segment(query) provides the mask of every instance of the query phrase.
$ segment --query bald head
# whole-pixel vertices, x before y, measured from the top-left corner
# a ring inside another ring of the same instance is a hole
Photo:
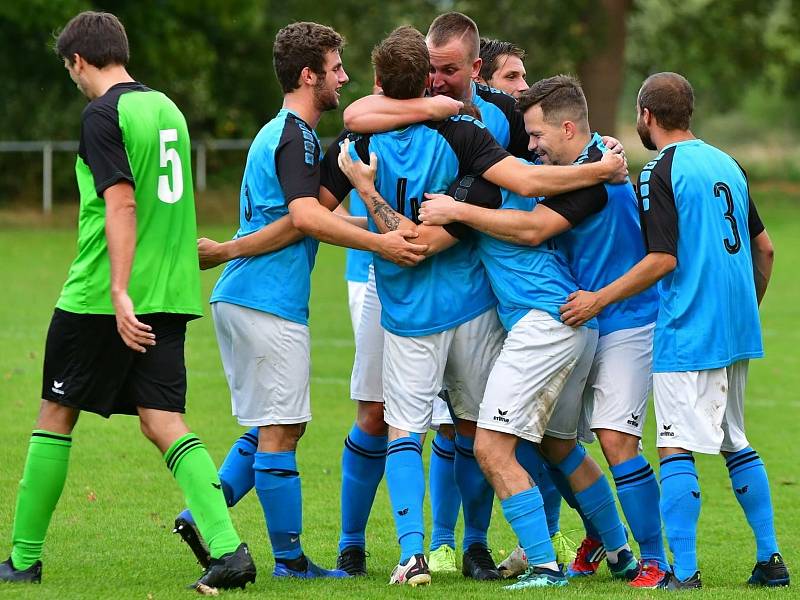
[[[637,101],[639,112],[647,109],[656,120],[659,126],[665,130],[688,130],[693,112],[694,96],[692,87],[688,80],[679,74],[670,72],[665,72],[652,75],[645,80],[639,92]]]

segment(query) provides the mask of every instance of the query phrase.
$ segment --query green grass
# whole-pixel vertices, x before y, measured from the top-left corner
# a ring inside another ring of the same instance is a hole
[[[197,577],[198,569],[188,550],[170,533],[173,517],[183,506],[182,496],[157,452],[138,431],[137,420],[119,416],[107,421],[86,413],[75,430],[69,479],[53,519],[44,554],[44,584],[36,587],[0,586],[0,596],[19,598],[191,598],[182,586]],[[800,285],[794,262],[800,259],[800,205],[792,191],[762,188],[756,198],[777,248],[776,271],[762,310],[767,359],[753,362],[748,390],[748,431],[751,442],[767,463],[777,515],[776,524],[783,552],[791,568],[800,566],[800,469],[794,434],[800,419],[798,351],[800,344]],[[0,229],[7,302],[0,306],[0,405],[2,409],[2,451],[0,463],[0,561],[8,554],[17,486],[39,401],[42,354],[50,314],[74,253],[76,235],[70,228],[17,227]],[[314,275],[311,324],[313,361],[312,400],[315,414],[298,453],[303,480],[305,549],[317,562],[330,567],[335,561],[339,518],[340,453],[343,441],[355,411],[348,395],[353,346],[343,278],[343,250],[323,246]],[[398,554],[385,486],[381,484],[368,531],[370,577],[365,579],[331,582],[273,581],[270,577],[272,562],[259,503],[251,495],[231,513],[241,536],[248,541],[260,570],[258,582],[244,593],[230,591],[227,596],[360,598],[443,597],[477,598],[499,593],[499,585],[469,583],[459,576],[437,577],[431,589],[390,589],[386,584]],[[706,589],[692,596],[701,598],[762,597],[795,597],[794,590],[752,591],[743,584],[755,558],[751,533],[731,492],[726,470],[720,458],[699,456],[698,465],[704,497],[699,536],[700,562]],[[229,399],[209,316],[190,325],[187,346],[189,389],[187,422],[204,440],[218,463],[241,430],[230,415]],[[604,568],[599,576],[547,594],[567,598],[662,597],[658,592],[637,592],[611,581]],[[496,504],[489,539],[498,560],[514,548],[514,539]],[[201,226],[201,234],[222,239],[232,234],[231,226]],[[647,458],[655,460],[652,410],[644,439]],[[564,507],[561,529],[577,530],[579,520]],[[204,273],[204,290],[207,295],[219,271]]]

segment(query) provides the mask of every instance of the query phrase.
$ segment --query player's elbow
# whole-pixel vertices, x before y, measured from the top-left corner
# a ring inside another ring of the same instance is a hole
[[[655,256],[657,261],[656,269],[660,276],[662,277],[674,271],[677,266],[677,259],[674,255],[666,253],[654,253],[653,256]]]
[[[774,263],[775,251],[774,246],[765,231],[752,240],[752,252],[754,260],[771,265]]]
[[[297,210],[290,213],[293,226],[304,234],[315,237],[320,228],[317,220],[311,211],[301,210]]]

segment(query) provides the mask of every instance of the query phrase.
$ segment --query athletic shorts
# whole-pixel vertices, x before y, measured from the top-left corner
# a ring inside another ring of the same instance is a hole
[[[541,441],[563,389],[580,360],[590,332],[586,327],[574,328],[565,325],[544,311],[530,310],[509,331],[488,380],[477,423],[480,428],[507,433],[537,443]]]
[[[679,448],[707,454],[716,454],[720,452],[736,452],[749,446],[745,433],[744,420],[744,397],[749,361],[741,360],[727,367],[698,371],[653,373],[653,384],[657,425],[657,446]]]
[[[652,355],[654,323],[645,326],[615,331],[599,338],[594,359],[583,394],[585,414],[589,417],[591,430],[604,429],[622,432],[641,438],[647,410],[647,401],[652,385]]]
[[[427,336],[407,337],[385,332],[383,381],[385,406],[384,418],[387,424],[401,430],[416,433],[426,433],[431,425],[434,402],[443,386],[448,390],[454,415],[460,419],[476,421],[490,371],[499,352],[505,335],[494,307],[471,320],[452,329]]]
[[[43,369],[42,398],[66,406],[98,414],[106,418],[113,414],[137,415],[137,407],[184,413],[187,384],[184,357],[186,322],[194,317],[187,315],[160,313],[136,316],[139,320],[151,326],[156,338],[156,346],[147,347],[146,353],[139,353],[127,347],[118,333],[115,315],[83,314],[69,312],[56,308],[48,330]]]
[[[437,395],[437,397],[434,401],[431,425],[431,428],[438,431],[440,425],[453,425],[453,421],[449,406],[446,401],[442,399],[441,395]]]
[[[347,281],[348,293],[348,302],[352,326],[354,334],[356,333],[360,322],[367,282],[349,281]]]
[[[356,401],[375,402],[383,402],[383,380],[382,376],[384,344],[384,330],[381,324],[381,305],[377,293],[373,266],[370,264],[368,280],[365,287],[359,323],[355,330],[355,354],[353,367],[351,375],[351,398]]]
[[[231,393],[232,414],[237,418],[239,424],[246,427],[305,423],[311,420],[310,395],[310,338],[307,326],[261,311],[225,302],[214,302],[212,306],[213,320],[225,374]]]

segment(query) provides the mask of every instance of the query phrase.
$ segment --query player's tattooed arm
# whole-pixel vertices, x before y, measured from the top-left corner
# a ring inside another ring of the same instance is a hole
[[[369,195],[370,210],[379,228],[382,232],[387,231],[392,231],[397,230],[400,225],[401,221],[399,214],[391,208],[375,189]]]

